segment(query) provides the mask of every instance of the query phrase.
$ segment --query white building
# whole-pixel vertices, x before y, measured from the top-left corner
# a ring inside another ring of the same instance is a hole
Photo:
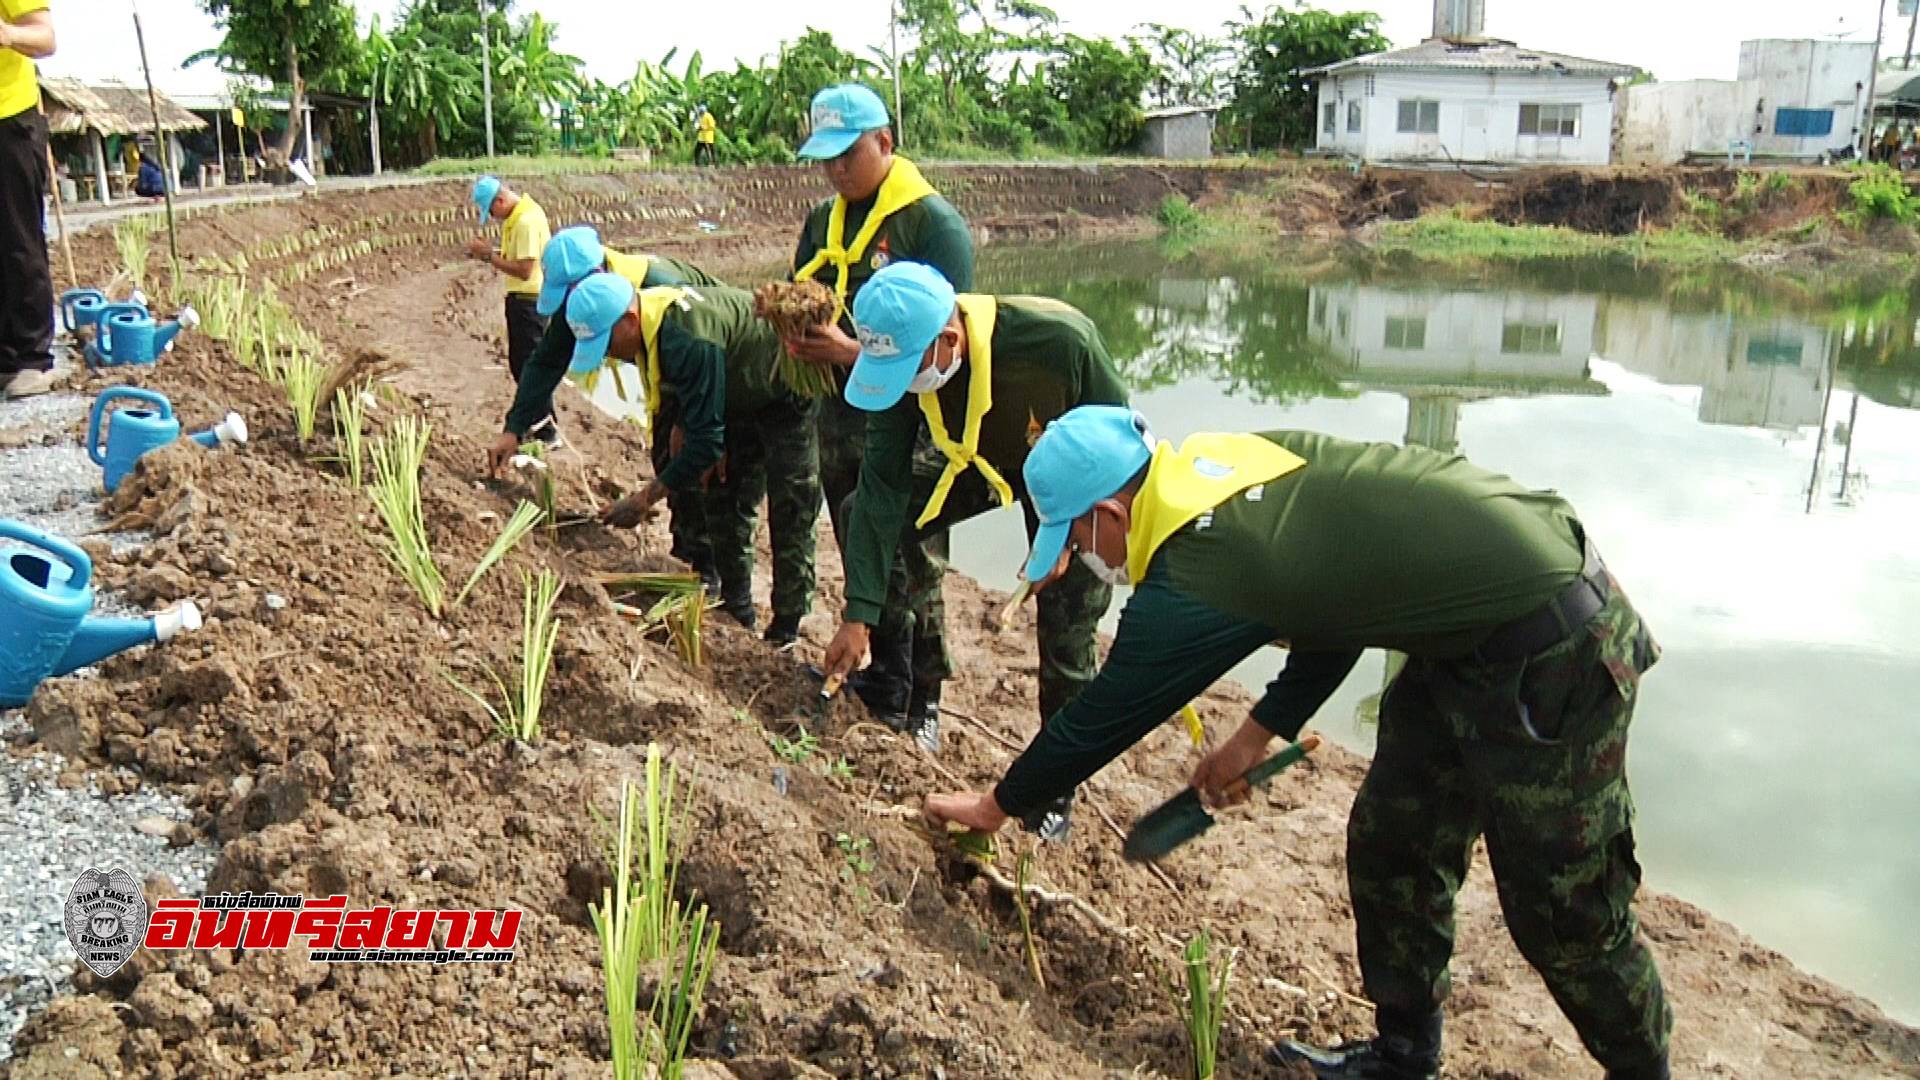
[[[1687,313],[1671,311],[1663,302],[1611,296],[1603,303],[1597,349],[1604,358],[1667,385],[1690,385],[1702,388],[1697,416],[1704,423],[1791,430],[1819,424],[1825,399],[1826,379],[1836,343],[1831,329],[1795,316],[1739,316],[1722,313]]]
[[[1634,75],[1635,67],[1522,48],[1514,43],[1480,36],[1481,0],[1436,0],[1434,36],[1414,47],[1363,56],[1302,73],[1318,79],[1319,105],[1316,146],[1321,152],[1384,163],[1607,164],[1611,157],[1615,82]]]
[[[1742,42],[1737,80],[1694,80],[1627,87],[1621,91],[1618,158],[1628,164],[1673,164],[1692,156],[1724,157],[1734,148],[1757,157],[1809,160],[1857,144],[1874,59],[1873,43],[1774,39]]]

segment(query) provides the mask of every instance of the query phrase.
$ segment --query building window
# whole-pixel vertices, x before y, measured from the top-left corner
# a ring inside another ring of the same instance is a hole
[[[1332,102],[1327,102],[1323,110],[1323,132],[1328,135],[1332,135],[1336,133],[1337,105]]]
[[[1581,115],[1581,105],[1568,103],[1555,104],[1521,104],[1519,130],[1520,135],[1578,138]]]
[[[1833,129],[1834,111],[1830,109],[1783,108],[1777,109],[1775,134],[1779,136],[1798,137],[1825,137],[1830,135]]]
[[[1314,298],[1312,313],[1312,322],[1314,327],[1323,329],[1327,326],[1328,306],[1328,299],[1324,294]]]
[[[1556,355],[1561,351],[1562,341],[1561,326],[1557,323],[1516,322],[1508,322],[1503,325],[1501,352],[1505,354]]]
[[[1372,74],[1367,74],[1365,81],[1365,96],[1370,97],[1375,96],[1376,86],[1376,76]]]
[[[1385,322],[1385,339],[1384,344],[1386,348],[1413,350],[1423,349],[1425,342],[1426,317],[1388,317]]]
[[[1804,360],[1804,342],[1797,339],[1755,337],[1749,341],[1746,351],[1746,358],[1749,364],[1781,364],[1799,366]]]
[[[1435,101],[1412,100],[1404,99],[1398,102],[1398,131],[1402,133],[1437,134],[1439,127],[1439,103]]]
[[[1358,101],[1348,103],[1347,116],[1347,132],[1352,133],[1359,133],[1362,129],[1362,107]]]

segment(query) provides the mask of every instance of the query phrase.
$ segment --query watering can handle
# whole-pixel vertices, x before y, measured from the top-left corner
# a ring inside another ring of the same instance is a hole
[[[86,444],[87,454],[96,465],[105,465],[105,456],[100,446],[101,426],[106,414],[106,407],[113,400],[123,398],[140,400],[152,405],[158,410],[163,418],[171,418],[173,414],[170,402],[162,395],[156,392],[140,388],[123,386],[108,388],[97,397],[90,415]]]
[[[0,538],[13,540],[55,556],[68,565],[72,572],[68,586],[75,590],[83,590],[89,585],[92,571],[91,561],[84,551],[69,541],[37,530],[18,521],[0,519]]]

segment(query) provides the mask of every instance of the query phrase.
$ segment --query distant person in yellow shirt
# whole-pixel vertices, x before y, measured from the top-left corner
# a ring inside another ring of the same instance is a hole
[[[530,196],[516,193],[495,176],[483,176],[475,183],[471,196],[483,219],[500,221],[502,230],[498,249],[484,236],[471,240],[467,253],[476,260],[485,262],[507,277],[505,309],[509,368],[517,387],[526,362],[544,334],[547,320],[538,311],[537,302],[542,283],[540,257],[552,234],[544,211]],[[530,433],[552,448],[562,443],[554,418],[550,413],[531,425]]]
[[[52,389],[53,296],[44,223],[48,181],[47,124],[41,112],[34,60],[49,57],[55,50],[55,32],[47,0],[0,0],[0,398],[13,399],[44,393]]]
[[[706,106],[702,105],[697,124],[696,145],[694,159],[696,165],[706,165],[711,166],[717,164],[717,122]]]

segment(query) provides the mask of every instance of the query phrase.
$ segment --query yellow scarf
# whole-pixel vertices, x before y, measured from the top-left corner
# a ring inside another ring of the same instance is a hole
[[[644,369],[645,406],[649,425],[653,423],[661,404],[661,372],[658,343],[659,330],[666,314],[675,305],[684,306],[689,290],[663,286],[640,290],[638,294],[643,335],[643,357],[637,361]],[[619,395],[623,401],[631,401],[617,371],[609,364],[604,364],[576,380],[589,395],[593,392],[602,371],[612,371]]]
[[[609,270],[628,280],[636,290],[646,289],[646,279],[650,271],[651,257],[644,254],[628,254],[608,248],[604,250],[605,261]]]
[[[1161,442],[1155,449],[1144,484],[1133,500],[1128,538],[1128,575],[1135,586],[1142,580],[1158,547],[1190,522],[1241,493],[1294,472],[1307,464],[1302,458],[1256,434],[1192,434],[1176,451],[1169,442]]]
[[[983,421],[992,406],[991,375],[991,341],[997,314],[996,300],[991,295],[963,294],[956,298],[967,332],[968,400],[961,442],[954,442],[944,421],[937,392],[916,395],[934,443],[949,460],[915,526],[923,527],[939,514],[956,478],[970,466],[977,467],[1005,507],[1013,502],[1012,488],[992,464],[977,454]]]
[[[892,166],[878,191],[874,205],[850,245],[844,241],[848,204],[844,198],[836,196],[829,217],[825,244],[810,261],[796,271],[794,277],[796,281],[812,279],[830,263],[837,270],[833,293],[844,310],[848,293],[850,268],[862,260],[881,227],[889,217],[935,192],[914,164],[903,156],[895,155]]]

